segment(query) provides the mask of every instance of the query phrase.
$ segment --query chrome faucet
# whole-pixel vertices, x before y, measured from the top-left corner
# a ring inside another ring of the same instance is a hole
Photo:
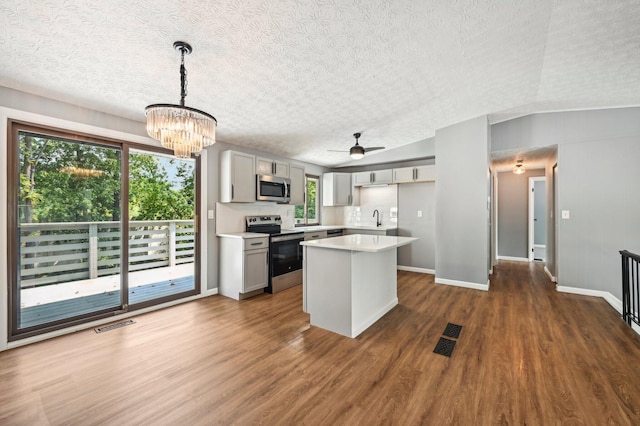
[[[376,222],[376,226],[379,227],[383,224],[381,223],[380,218],[380,214],[378,210],[379,209],[375,209],[373,213],[373,217],[376,217],[377,214]]]

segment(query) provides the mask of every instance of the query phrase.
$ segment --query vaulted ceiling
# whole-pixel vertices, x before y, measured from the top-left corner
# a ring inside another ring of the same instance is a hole
[[[218,140],[321,165],[335,165],[349,161],[348,154],[326,151],[330,149],[348,149],[353,143],[352,133],[362,131],[361,145],[397,147],[432,137],[437,129],[488,113],[491,122],[535,112],[640,105],[640,0],[530,0],[508,1],[476,0],[445,1],[383,0],[294,0],[212,1],[138,0],[28,1],[0,0],[0,85],[144,122],[144,107],[153,103],[178,103],[180,83],[178,71],[180,56],[171,46],[176,39],[189,42],[195,51],[185,59],[188,75],[187,105],[210,113],[218,119]]]

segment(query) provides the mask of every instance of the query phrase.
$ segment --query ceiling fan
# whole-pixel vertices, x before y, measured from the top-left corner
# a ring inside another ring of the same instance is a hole
[[[355,160],[363,158],[366,152],[369,152],[382,149],[385,149],[385,147],[370,147],[366,148],[360,145],[359,144],[358,140],[362,133],[354,133],[353,136],[355,137],[356,141],[355,145],[351,147],[349,151],[351,158]],[[343,150],[327,150],[334,152],[348,152]]]

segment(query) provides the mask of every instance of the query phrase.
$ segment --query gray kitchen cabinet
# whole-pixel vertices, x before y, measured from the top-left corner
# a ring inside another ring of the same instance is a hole
[[[291,185],[290,192],[291,198],[289,204],[296,205],[300,205],[304,204],[305,190],[305,170],[303,166],[294,164],[290,164],[289,172],[291,181]]]
[[[269,236],[254,238],[244,238],[236,236],[220,236],[220,272],[219,293],[224,296],[239,300],[262,293],[264,288],[268,286]]]
[[[342,173],[337,172],[333,173],[327,173],[323,174],[322,191],[322,200],[323,206],[347,206],[352,204],[353,200],[351,177],[351,173]]]
[[[403,168],[393,169],[393,183],[405,183],[420,182],[435,181],[436,170],[435,165],[424,165],[426,166],[407,167]]]
[[[256,202],[255,160],[255,156],[240,152],[228,150],[220,153],[220,202],[226,203],[233,202]]]
[[[305,241],[310,240],[327,238],[327,231],[325,230],[320,230],[316,231],[305,231],[304,236]]]
[[[393,169],[388,169],[386,170],[382,170],[367,172],[359,172],[353,173],[354,186],[373,185],[378,184],[388,184],[393,183]]]
[[[383,229],[359,228],[345,228],[344,235],[362,234],[365,235],[380,235],[393,236],[397,236],[397,229],[395,228]]]
[[[263,175],[268,175],[280,177],[289,178],[290,176],[290,167],[289,163],[282,161],[275,160],[259,157],[257,157],[256,162],[256,174]]]

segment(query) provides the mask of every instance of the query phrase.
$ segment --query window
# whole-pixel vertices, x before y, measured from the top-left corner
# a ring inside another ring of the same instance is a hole
[[[319,176],[307,175],[305,177],[305,204],[295,206],[295,223],[308,225],[319,224],[319,205],[318,200]]]

